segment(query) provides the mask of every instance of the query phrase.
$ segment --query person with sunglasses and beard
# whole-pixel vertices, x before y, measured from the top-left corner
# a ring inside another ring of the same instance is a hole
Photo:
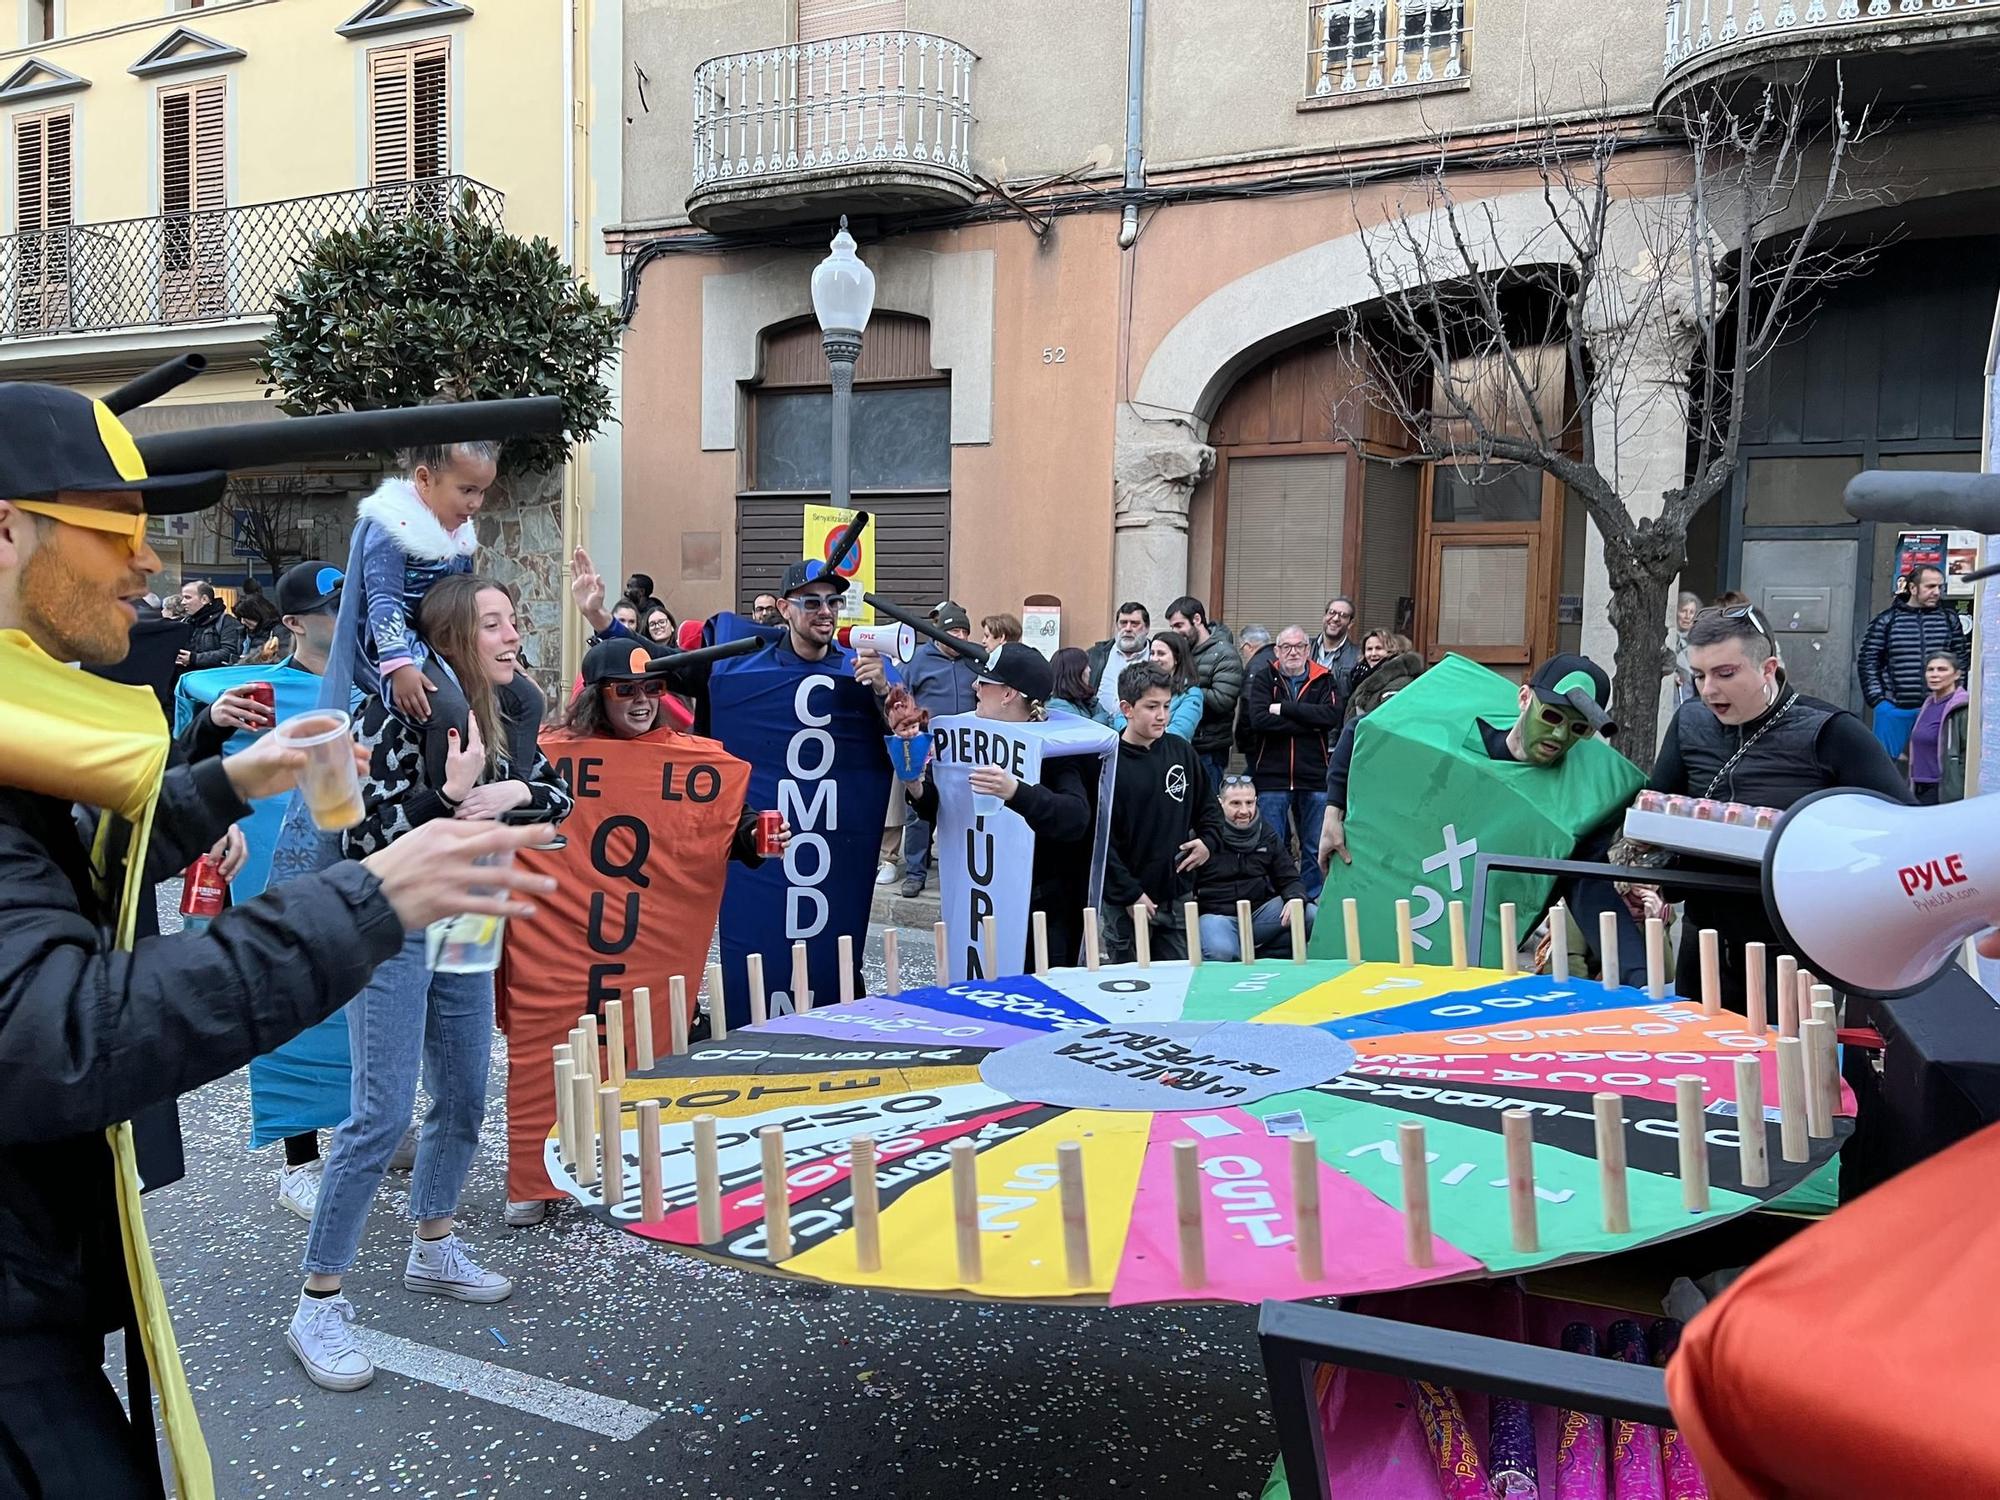
[[[1766,621],[1752,605],[1702,610],[1687,633],[1686,643],[1695,698],[1681,706],[1669,725],[1648,785],[1659,792],[1784,810],[1815,792],[1835,788],[1870,789],[1907,805],[1911,790],[1884,746],[1854,713],[1801,693],[1788,683]],[[1724,995],[1742,994],[1744,945],[1757,940],[1766,944],[1767,984],[1773,983],[1780,943],[1761,901],[1739,895],[1692,892],[1687,896],[1677,971],[1677,991],[1687,997],[1699,996],[1698,932],[1706,926],[1719,931]],[[1702,862],[1681,858],[1681,867],[1702,867]],[[1741,873],[1741,866],[1715,865],[1716,869]]]

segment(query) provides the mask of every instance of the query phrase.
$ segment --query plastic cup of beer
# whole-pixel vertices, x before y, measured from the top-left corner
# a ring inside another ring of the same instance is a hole
[[[433,922],[426,930],[426,957],[429,968],[437,972],[460,974],[486,973],[496,969],[502,952],[505,917],[471,914],[462,914]],[[510,849],[475,859],[475,865],[505,868],[513,864],[514,852]],[[491,888],[472,887],[474,895],[492,894]]]
[[[349,714],[338,710],[316,709],[285,720],[273,732],[288,745],[306,753],[306,763],[300,777],[300,791],[314,826],[324,831],[340,831],[360,823],[365,811],[352,745]]]

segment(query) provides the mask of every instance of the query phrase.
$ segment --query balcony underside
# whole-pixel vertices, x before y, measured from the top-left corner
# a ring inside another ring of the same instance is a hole
[[[1700,47],[1674,65],[1659,94],[1655,107],[1664,113],[1689,96],[1761,83],[1806,81],[1812,92],[1832,97],[1837,72],[1851,115],[1865,105],[1872,110],[1927,111],[1981,99],[2000,98],[2000,4],[1856,19],[1787,29],[1773,28]]]
[[[958,169],[915,161],[866,161],[828,167],[720,178],[692,190],[686,203],[690,219],[701,228],[716,233],[747,231],[847,214],[859,217],[898,215],[966,206],[977,196],[977,186]]]

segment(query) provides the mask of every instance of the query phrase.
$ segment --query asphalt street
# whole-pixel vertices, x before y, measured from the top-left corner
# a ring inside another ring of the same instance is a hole
[[[517,1279],[516,1293],[501,1305],[473,1306],[404,1291],[406,1178],[388,1177],[347,1290],[382,1368],[370,1388],[341,1396],[309,1384],[284,1343],[307,1225],[275,1204],[279,1149],[248,1153],[249,1101],[241,1072],[182,1100],[189,1177],[148,1198],[148,1219],[223,1495],[606,1496],[641,1492],[677,1496],[1063,1497],[1257,1495],[1275,1454],[1250,1308],[1075,1310],[954,1302],[790,1283],[661,1251],[567,1211],[530,1230],[504,1227],[503,1049],[496,1040],[492,1106],[462,1210],[461,1232],[478,1260]],[[928,935],[904,935],[906,983],[928,983]]]

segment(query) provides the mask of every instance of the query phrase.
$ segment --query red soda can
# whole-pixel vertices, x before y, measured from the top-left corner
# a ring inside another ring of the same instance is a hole
[[[266,727],[275,724],[275,692],[272,684],[265,681],[254,681],[243,685],[244,694],[264,709],[268,722]]]
[[[223,912],[227,891],[227,881],[222,877],[219,861],[205,853],[184,871],[180,911],[185,917],[214,918]]]
[[[1723,805],[1711,799],[1698,799],[1693,804],[1692,815],[1695,820],[1714,821],[1719,820]]]
[[[1656,790],[1647,789],[1639,792],[1635,804],[1637,810],[1647,813],[1663,813],[1666,805],[1666,795]]]
[[[779,837],[783,822],[782,814],[777,809],[768,809],[758,812],[755,839],[755,851],[761,857],[777,856],[783,852]]]

